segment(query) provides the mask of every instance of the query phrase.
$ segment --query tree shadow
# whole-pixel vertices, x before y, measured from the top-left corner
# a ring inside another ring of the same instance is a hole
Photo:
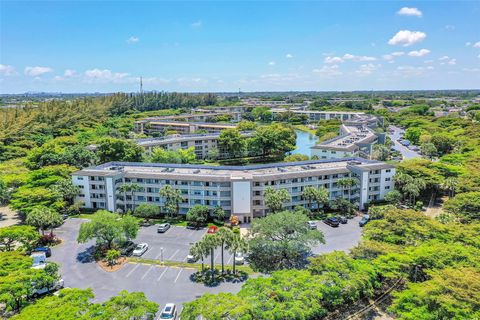
[[[83,263],[90,263],[95,261],[94,256],[95,246],[91,245],[93,246],[91,246],[87,248],[83,251],[77,254],[77,261]]]

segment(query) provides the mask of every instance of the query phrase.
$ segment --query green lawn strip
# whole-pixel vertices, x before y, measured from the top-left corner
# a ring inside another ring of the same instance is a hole
[[[304,125],[294,125],[294,128],[298,130],[307,132],[313,135],[315,135],[316,134],[316,130],[312,129],[311,130],[308,126]]]
[[[138,258],[132,257],[128,257],[128,262],[133,263],[137,263],[153,265],[182,268],[191,269],[201,270],[201,264],[197,263],[191,263],[171,261],[165,261],[161,262],[160,260],[148,259]],[[249,266],[243,265],[239,265],[241,266],[236,266],[236,270],[245,272],[248,274],[254,274],[254,272]],[[225,265],[225,270],[232,270],[232,265]],[[221,264],[215,264],[215,268],[219,270],[221,269]],[[205,263],[205,269],[211,268],[209,263]]]

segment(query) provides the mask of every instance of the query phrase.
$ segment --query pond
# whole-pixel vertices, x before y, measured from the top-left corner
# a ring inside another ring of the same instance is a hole
[[[311,151],[310,147],[314,146],[317,142],[318,138],[314,135],[308,132],[299,130],[295,130],[296,136],[296,149],[290,152],[292,154],[301,154],[306,155],[310,157],[311,155]]]

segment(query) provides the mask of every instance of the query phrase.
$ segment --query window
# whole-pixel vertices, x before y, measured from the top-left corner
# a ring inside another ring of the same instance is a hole
[[[77,177],[77,180],[84,180],[83,177]]]
[[[391,172],[391,169],[386,169],[386,172],[389,173]]]
[[[385,181],[391,181],[391,178],[385,178]]]
[[[389,190],[390,188],[390,186],[385,186],[385,190]]]

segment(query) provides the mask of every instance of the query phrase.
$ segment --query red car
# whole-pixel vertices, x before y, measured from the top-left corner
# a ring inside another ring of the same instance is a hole
[[[213,234],[217,232],[218,228],[217,226],[210,226],[208,229],[207,233],[209,234]]]

